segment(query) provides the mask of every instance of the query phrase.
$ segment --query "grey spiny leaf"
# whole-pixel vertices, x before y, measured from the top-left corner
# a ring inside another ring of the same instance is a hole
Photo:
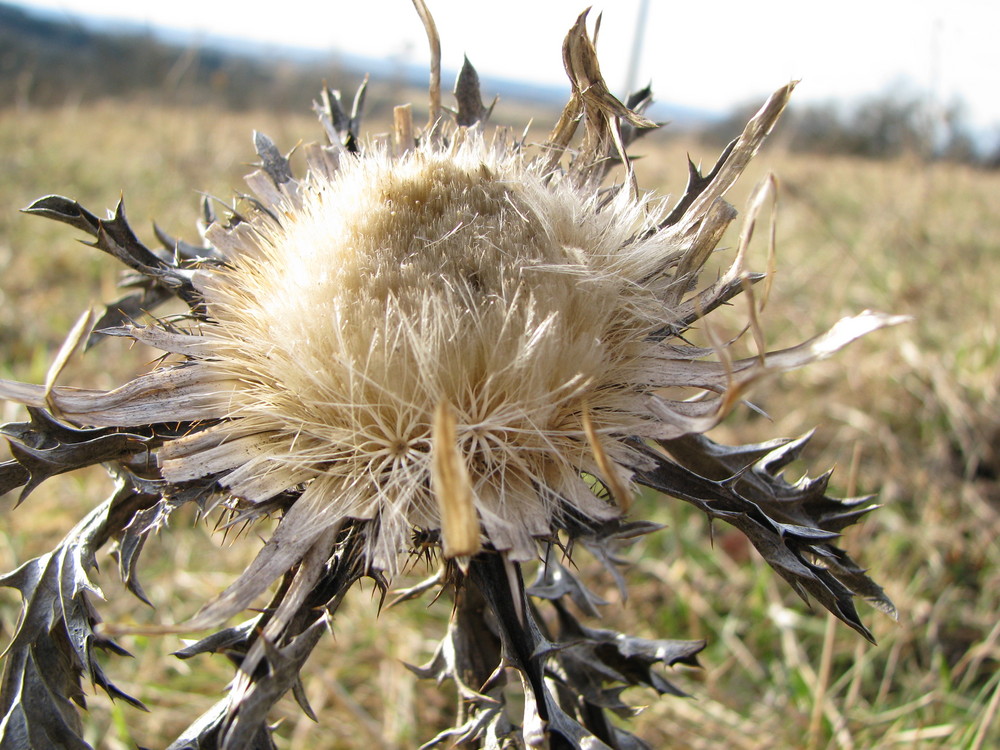
[[[96,658],[95,648],[123,656],[127,652],[94,630],[100,619],[90,599],[101,594],[87,573],[96,567],[95,551],[117,531],[116,526],[131,517],[147,499],[122,484],[113,496],[88,514],[53,551],[29,561],[13,572],[0,578],[0,585],[18,589],[23,597],[22,614],[5,655],[2,696],[3,727],[9,727],[12,734],[2,733],[5,743],[13,737],[28,738],[29,744],[20,747],[59,750],[87,747],[81,736],[81,726],[70,701],[83,705],[81,681],[87,679],[110,695],[144,710],[142,703],[119,689],[108,679]]]
[[[8,439],[13,459],[23,468],[23,473],[12,470],[8,483],[24,478],[24,486],[18,502],[22,502],[36,488],[49,477],[107,461],[124,460],[131,456],[147,452],[148,439],[138,435],[105,428],[93,429],[80,429],[60,422],[42,410],[28,407],[30,421],[25,423],[10,423],[0,427],[0,433]]]
[[[480,123],[486,123],[493,108],[492,104],[488,109],[482,102],[479,77],[477,72],[466,56],[456,81],[454,92],[457,104],[456,123],[461,126],[470,127]]]
[[[292,175],[288,159],[282,155],[273,141],[264,133],[255,130],[253,135],[255,148],[262,161],[262,168],[273,182],[275,186],[279,186],[292,180]]]

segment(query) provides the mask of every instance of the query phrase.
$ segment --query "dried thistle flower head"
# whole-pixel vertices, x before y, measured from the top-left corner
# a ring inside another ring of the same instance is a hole
[[[484,674],[447,643],[424,673],[455,680],[462,700],[453,738],[499,748],[503,738],[532,747],[554,738],[577,747],[635,746],[603,718],[603,708],[625,708],[608,682],[640,683],[675,691],[651,666],[693,661],[701,642],[645,641],[582,626],[562,603],[566,596],[590,614],[597,602],[552,551],[582,543],[611,564],[618,543],[653,528],[627,518],[637,484],[660,489],[742,529],[779,573],[870,639],[851,602],[856,594],[891,612],[884,595],[831,540],[867,510],[865,501],[827,498],[824,480],[790,486],[779,475],[805,440],[726,448],[704,437],[759,377],[821,359],[860,335],[899,319],[867,312],[798,347],[734,362],[724,347],[700,350],[685,341],[683,331],[762,277],[744,271],[747,242],[771,183],[757,191],[732,267],[713,283],[699,287],[699,274],[736,212],[722,198],[770,132],[793,87],[778,90],[706,176],[693,169],[687,192],[676,205],[638,191],[626,148],[651,122],[643,116],[648,91],[621,104],[604,86],[583,13],[563,43],[573,96],[547,142],[539,149],[487,128],[475,74],[468,62],[459,81],[455,125],[440,122],[438,83],[432,78],[431,124],[417,137],[408,108],[397,108],[394,143],[360,144],[357,107],[349,117],[329,90],[318,108],[330,142],[307,148],[308,173],[299,181],[270,139],[255,137],[263,168],[247,178],[257,197],[222,221],[207,211],[206,247],[150,251],[131,233],[122,211],[102,221],[66,198],[45,197],[27,210],[80,227],[130,267],[140,294],[110,305],[95,334],[125,335],[177,356],[111,393],[54,387],[55,373],[43,387],[0,381],[0,396],[31,406],[31,423],[3,427],[15,454],[0,475],[4,490],[25,484],[25,493],[51,473],[107,461],[121,488],[65,541],[84,580],[99,545],[115,538],[123,579],[142,598],[134,565],[146,535],[188,501],[210,510],[221,502],[237,522],[281,512],[277,530],[245,573],[183,628],[214,628],[247,608],[278,579],[285,581],[265,613],[181,651],[182,656],[223,649],[240,659],[232,694],[178,742],[211,741],[226,747],[267,747],[267,709],[288,689],[347,588],[365,574],[386,586],[408,554],[437,548],[448,565],[425,587],[446,586],[455,593],[455,626],[445,639],[474,639]],[[84,586],[71,590],[80,611],[44,610],[39,577],[65,575],[34,561],[1,581],[21,589],[29,605],[7,657],[6,673],[31,680],[28,653],[67,648],[50,634],[62,628],[71,636],[64,681],[72,685],[85,673],[115,695],[93,658],[93,646],[114,647],[95,627]],[[40,714],[5,695],[5,737],[35,736]],[[525,685],[526,713],[520,725],[503,710],[503,665],[515,668]],[[136,325],[128,319],[175,295],[190,306],[186,319]],[[551,633],[538,618],[528,596],[552,600],[561,631]],[[674,402],[664,394],[672,387],[700,390],[703,397]],[[522,564],[541,560],[536,585],[523,585]],[[64,695],[53,698],[72,738],[72,714]],[[616,163],[625,168],[622,184],[604,185]],[[433,46],[434,23],[418,1]]]
[[[601,476],[583,424],[590,413],[596,442],[615,462],[613,481],[624,486],[630,475],[619,467],[639,460],[626,436],[665,437],[632,381],[664,357],[648,337],[662,325],[662,306],[640,278],[664,253],[652,240],[635,240],[643,206],[628,198],[603,206],[568,181],[550,180],[518,152],[471,134],[392,157],[383,150],[343,162],[332,176],[319,171],[273,210],[281,223],[262,217],[251,241],[219,242],[231,265],[194,281],[204,293],[209,321],[195,335],[177,338],[178,349],[199,348],[194,367],[221,384],[216,415],[226,420],[212,430],[211,448],[201,432],[174,441],[159,452],[165,479],[178,482],[224,471],[220,483],[244,499],[260,501],[307,481],[309,487],[298,502],[311,535],[347,518],[380,520],[369,547],[371,562],[380,569],[394,570],[398,555],[410,548],[413,529],[442,530],[446,556],[475,554],[484,543],[521,561],[537,557],[536,537],[550,538],[567,514],[603,521],[620,515],[615,503],[596,497],[580,472]]]

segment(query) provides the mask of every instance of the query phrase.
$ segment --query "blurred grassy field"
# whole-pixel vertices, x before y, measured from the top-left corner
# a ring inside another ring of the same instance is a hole
[[[694,699],[661,698],[633,690],[630,699],[649,706],[634,723],[653,748],[987,748],[999,744],[1000,648],[1000,404],[1000,298],[994,290],[1000,275],[1000,173],[905,161],[882,163],[788,155],[778,144],[767,147],[730,199],[738,206],[768,169],[779,175],[778,269],[763,321],[771,348],[795,344],[847,314],[870,308],[913,315],[913,323],[870,336],[828,361],[764,385],[753,400],[770,418],[739,411],[715,435],[720,440],[756,441],[818,429],[804,460],[789,472],[837,467],[831,483],[837,492],[877,493],[884,507],[847,534],[844,545],[884,586],[899,609],[899,621],[862,611],[880,644],[873,648],[823,614],[812,612],[736,538],[720,526],[712,538],[706,519],[678,501],[647,495],[634,511],[668,526],[631,549],[630,598],[624,609],[608,576],[593,570],[595,589],[611,601],[604,623],[649,637],[708,638],[702,668],[675,675]],[[0,113],[0,376],[41,382],[50,359],[82,309],[112,297],[119,268],[77,241],[72,229],[16,213],[36,198],[54,192],[76,199],[96,214],[114,205],[123,190],[133,227],[152,242],[151,217],[171,235],[196,240],[197,190],[229,199],[252,160],[251,129],[264,130],[285,150],[320,134],[312,118],[107,103],[59,110]],[[412,748],[447,724],[451,691],[418,681],[402,664],[426,661],[448,618],[447,604],[427,608],[419,602],[378,615],[371,590],[354,591],[306,672],[306,691],[323,723],[312,724],[289,699],[280,706],[280,743],[287,748]],[[122,642],[136,656],[108,666],[123,687],[154,709],[149,716],[95,695],[90,701],[88,739],[100,748],[161,747],[218,698],[230,676],[222,658],[181,662],[168,654],[183,644],[176,638],[125,637]],[[146,591],[159,608],[152,612],[122,590],[109,559],[98,578],[107,595],[105,619],[122,623],[177,622],[229,582],[260,546],[256,536],[225,540],[192,516],[179,517],[146,548],[142,570]],[[0,568],[7,570],[50,547],[111,488],[99,471],[52,479],[17,510],[11,497],[0,500]],[[640,185],[676,194],[683,189],[686,150],[710,167],[714,150],[656,135],[641,144]],[[147,365],[148,354],[111,341],[71,366],[61,382],[106,388]],[[19,610],[15,592],[0,592],[0,636],[8,637]],[[735,334],[745,310],[738,300],[730,316]],[[757,241],[756,269],[766,266],[766,246]],[[20,417],[15,407],[2,404],[4,422]]]

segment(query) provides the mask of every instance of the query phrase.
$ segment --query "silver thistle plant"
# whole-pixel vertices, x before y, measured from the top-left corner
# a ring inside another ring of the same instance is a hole
[[[407,106],[396,108],[392,143],[363,142],[359,129],[364,88],[348,115],[335,91],[324,90],[317,108],[328,142],[306,147],[307,175],[296,179],[285,156],[262,134],[254,138],[261,166],[247,178],[254,195],[219,219],[205,202],[203,247],[162,238],[164,249],[150,249],[130,230],[122,206],[102,220],[67,198],[46,196],[25,210],[81,229],[130,269],[123,283],[135,290],[74,330],[44,386],[0,380],[0,396],[27,406],[30,420],[1,427],[13,458],[0,466],[0,492],[22,487],[21,500],[49,476],[102,462],[118,483],[114,496],[92,510],[57,548],[0,579],[23,594],[22,616],[4,657],[0,745],[15,748],[85,748],[77,708],[84,679],[137,706],[105,674],[94,652],[124,653],[100,625],[89,575],[101,547],[110,542],[123,582],[146,602],[136,568],[145,540],[189,503],[240,524],[278,514],[278,526],[249,568],[176,631],[216,630],[176,655],[226,654],[237,668],[229,694],[169,746],[173,748],[273,748],[267,712],[290,690],[310,716],[298,675],[350,586],[368,576],[385,594],[404,561],[417,556],[438,563],[438,572],[396,600],[447,591],[453,603],[451,626],[422,676],[452,680],[460,698],[455,726],[427,743],[485,747],[634,748],[646,745],[608,718],[632,713],[619,694],[630,684],[681,695],[657,665],[695,664],[702,641],[646,640],[583,625],[576,613],[595,616],[600,602],[576,576],[570,558],[580,547],[598,557],[622,585],[620,546],[659,527],[628,516],[632,495],[640,485],[680,499],[739,529],[803,598],[810,596],[869,640],[852,600],[858,596],[892,615],[892,603],[834,541],[870,508],[869,498],[839,500],[826,495],[827,476],[788,484],[780,470],[799,455],[807,439],[729,447],[705,437],[759,378],[812,362],[899,318],[865,311],[798,347],[735,360],[724,345],[696,348],[683,336],[689,328],[765,276],[745,271],[746,246],[771,185],[766,181],[752,199],[733,264],[709,285],[699,284],[702,269],[737,212],[723,198],[773,128],[793,88],[778,89],[706,175],[691,165],[688,187],[677,204],[638,191],[627,147],[654,124],[644,116],[649,90],[619,102],[604,84],[584,12],[563,41],[572,97],[544,145],[535,149],[499,129],[490,132],[475,70],[467,62],[458,80],[451,122],[441,113],[437,30],[422,0],[414,0],[432,44],[430,123],[419,133]],[[169,354],[155,369],[108,393],[54,385],[71,350],[109,335],[129,337]],[[136,320],[170,298],[185,302],[183,318]],[[513,716],[503,701],[511,677],[524,687],[524,716]],[[270,603],[240,625],[222,627],[275,585]],[[697,388],[703,396],[677,402],[664,395],[670,387]],[[604,184],[618,167],[623,181]]]

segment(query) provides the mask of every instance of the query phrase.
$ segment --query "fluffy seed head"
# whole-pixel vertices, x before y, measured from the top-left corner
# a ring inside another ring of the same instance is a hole
[[[306,481],[328,500],[330,517],[380,518],[381,528],[376,558],[384,566],[409,545],[411,529],[441,529],[441,509],[430,480],[435,441],[434,410],[446,403],[454,418],[458,452],[487,541],[523,557],[535,554],[532,537],[549,535],[567,512],[600,521],[618,514],[613,498],[595,496],[581,472],[616,487],[628,482],[625,437],[648,431],[652,418],[641,399],[647,384],[635,382],[635,373],[648,369],[652,332],[663,324],[665,310],[639,276],[665,249],[644,237],[659,215],[625,193],[604,205],[593,191],[544,174],[517,150],[492,145],[473,132],[458,145],[431,147],[394,158],[383,150],[346,162],[332,177],[314,171],[295,200],[255,227],[256,241],[236,247],[228,268],[202,280],[211,323],[201,327],[206,346],[198,365],[233,383],[224,431],[254,448],[251,456],[227,453],[241,461],[221,482],[254,501]],[[188,460],[167,458],[164,472],[186,471]],[[170,446],[168,456],[184,452],[185,439]],[[594,453],[610,455],[611,463],[599,467]],[[589,440],[584,419],[596,426]]]

